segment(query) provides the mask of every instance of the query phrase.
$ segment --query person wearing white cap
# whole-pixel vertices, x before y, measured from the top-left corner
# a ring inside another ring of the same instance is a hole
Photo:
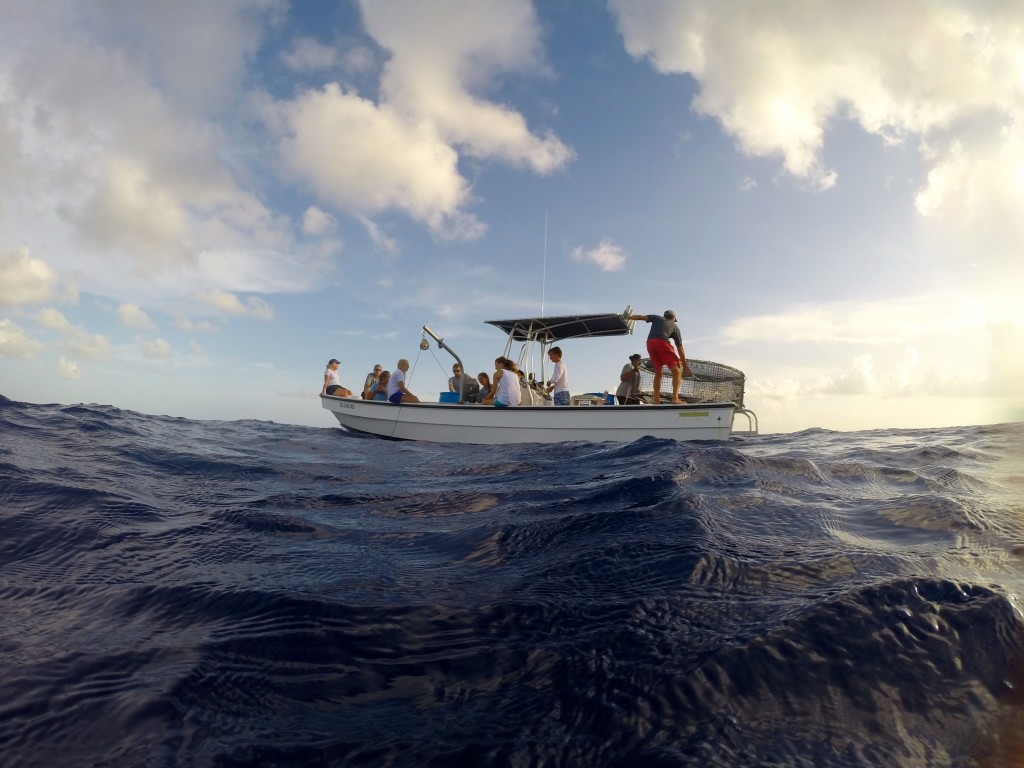
[[[339,360],[332,358],[327,364],[324,376],[324,382],[320,395],[325,394],[335,396],[352,396],[352,391],[342,386],[339,379],[338,372]]]

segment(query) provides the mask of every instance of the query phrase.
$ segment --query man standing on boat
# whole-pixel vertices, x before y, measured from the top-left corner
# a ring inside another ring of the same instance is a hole
[[[651,328],[647,341],[647,348],[654,370],[654,404],[661,403],[662,366],[668,366],[673,376],[672,404],[685,404],[679,397],[682,376],[691,376],[692,372],[686,362],[679,329],[676,323],[676,314],[671,310],[666,310],[662,316],[654,315],[626,315],[624,319],[628,321],[642,320],[651,324]],[[674,341],[676,349],[672,348],[670,341]]]
[[[549,348],[548,355],[550,360],[555,364],[550,381],[547,387],[547,393],[553,393],[553,405],[558,406],[569,406],[571,400],[566,367],[562,360],[562,350],[557,346]]]

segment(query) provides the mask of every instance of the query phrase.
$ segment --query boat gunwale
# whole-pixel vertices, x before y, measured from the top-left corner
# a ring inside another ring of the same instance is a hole
[[[734,409],[738,407],[732,401],[718,401],[714,402],[674,404],[670,403],[617,405],[575,406],[564,407],[551,405],[520,405],[503,408],[477,403],[450,403],[428,402],[393,404],[387,401],[367,400],[352,396],[340,396],[321,393],[320,398],[336,401],[369,404],[379,406],[427,408],[460,409],[471,407],[504,411],[538,410],[551,411],[556,408],[559,413],[593,413],[602,409],[617,410],[668,410],[718,408],[728,407]]]

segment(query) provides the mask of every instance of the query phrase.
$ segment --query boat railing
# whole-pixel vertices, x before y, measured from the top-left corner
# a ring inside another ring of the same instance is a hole
[[[734,426],[731,434],[734,436],[745,437],[758,436],[759,432],[759,427],[756,414],[752,411],[745,408],[739,407],[734,410]],[[739,430],[735,428],[735,419],[738,414],[747,418],[748,430]]]

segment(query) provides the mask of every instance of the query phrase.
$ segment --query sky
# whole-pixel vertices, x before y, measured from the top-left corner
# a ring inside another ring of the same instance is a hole
[[[757,413],[761,433],[944,427],[1024,421],[1024,4],[1016,0],[709,1],[343,0],[139,0],[0,0],[0,395],[28,403],[90,403],[194,419],[255,419],[323,427],[336,425],[318,399],[328,358],[339,358],[342,384],[357,390],[374,364],[411,360],[410,390],[436,402],[454,360],[436,346],[420,351],[423,324],[438,332],[473,372],[491,370],[505,339],[487,320],[583,313],[677,311],[687,356],[731,365],[746,374],[745,405]],[[562,343],[573,393],[612,390],[630,353],[644,352],[645,324],[633,336]]]

